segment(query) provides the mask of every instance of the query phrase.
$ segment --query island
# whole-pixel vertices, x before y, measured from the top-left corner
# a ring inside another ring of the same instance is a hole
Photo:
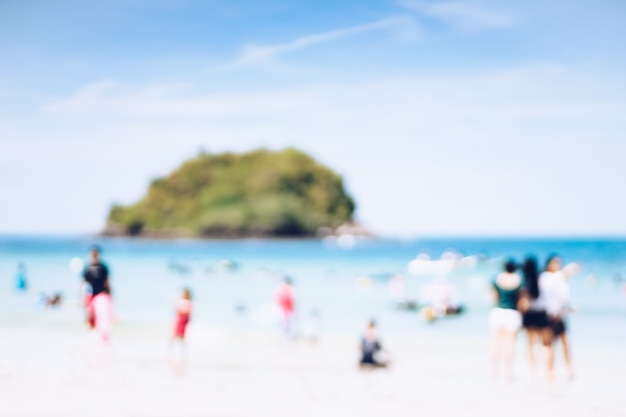
[[[275,237],[309,237],[332,234],[342,226],[353,225],[354,200],[346,191],[342,177],[304,152],[293,148],[277,151],[260,149],[244,153],[226,153],[214,154],[203,152],[183,164],[165,177],[153,180],[145,194],[137,203],[126,206],[115,204],[111,207],[103,234],[109,236],[137,236],[163,238],[190,237],[220,238]]]

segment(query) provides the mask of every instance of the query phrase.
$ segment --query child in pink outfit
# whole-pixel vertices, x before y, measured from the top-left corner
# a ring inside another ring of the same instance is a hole
[[[113,310],[113,305],[112,300],[108,286],[107,288],[93,298],[91,302],[91,307],[93,310],[95,318],[95,328],[104,344],[108,344],[110,339],[114,315]]]
[[[291,336],[292,334],[293,318],[295,310],[295,297],[292,285],[292,282],[290,278],[285,278],[282,284],[277,289],[275,293],[275,299],[278,306],[282,313],[284,329],[287,336]]]

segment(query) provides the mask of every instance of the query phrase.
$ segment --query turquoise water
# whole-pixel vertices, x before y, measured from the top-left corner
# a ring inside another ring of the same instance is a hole
[[[571,282],[573,304],[578,310],[570,321],[573,334],[578,343],[626,343],[626,296],[621,278],[626,278],[626,239],[435,239],[358,241],[350,250],[320,241],[152,241],[121,239],[96,239],[84,237],[0,237],[0,319],[4,322],[35,322],[53,314],[61,321],[73,323],[83,319],[77,304],[79,279],[68,267],[73,257],[85,257],[88,246],[96,242],[104,248],[103,259],[111,269],[116,309],[125,328],[171,326],[172,305],[182,286],[192,287],[195,297],[194,322],[236,329],[270,328],[276,325],[267,312],[274,289],[283,273],[292,276],[295,282],[298,312],[298,328],[303,332],[313,310],[319,311],[324,332],[334,333],[359,332],[366,320],[376,317],[385,333],[442,334],[464,332],[470,335],[486,334],[486,315],[490,306],[487,285],[499,268],[503,257],[513,256],[521,260],[526,254],[534,254],[543,260],[549,253],[557,253],[567,262],[579,262],[583,270]],[[418,314],[394,310],[390,304],[388,282],[391,274],[400,273],[406,275],[408,295],[416,298],[423,287],[432,281],[432,277],[411,277],[407,271],[407,263],[423,251],[436,258],[449,248],[463,255],[482,255],[481,260],[474,269],[460,269],[448,275],[469,311],[466,315],[429,325],[423,322]],[[38,293],[62,291],[67,301],[60,311],[45,311],[35,307]],[[29,292],[19,295],[13,288],[13,278],[18,262],[24,262],[28,267]],[[356,283],[359,277],[369,277],[373,283],[369,288],[359,288]],[[234,262],[238,268],[231,269],[224,266],[224,259]],[[245,306],[245,312],[237,311],[236,305]],[[595,274],[595,284],[587,277]]]

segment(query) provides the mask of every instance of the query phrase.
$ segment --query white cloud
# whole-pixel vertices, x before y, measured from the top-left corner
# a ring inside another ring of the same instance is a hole
[[[411,17],[405,16],[395,16],[359,25],[303,36],[284,43],[268,45],[250,45],[245,47],[239,57],[222,67],[225,68],[234,68],[270,62],[270,61],[283,55],[317,45],[331,42],[337,40],[362,34],[377,31],[390,31],[396,36],[406,39],[415,39],[419,33],[419,29],[416,23]]]
[[[421,15],[437,19],[445,22],[461,30],[470,32],[488,30],[495,30],[508,28],[513,26],[518,22],[519,18],[516,14],[509,11],[504,11],[484,2],[469,0],[461,0],[428,2],[420,0],[400,0],[398,4]]]

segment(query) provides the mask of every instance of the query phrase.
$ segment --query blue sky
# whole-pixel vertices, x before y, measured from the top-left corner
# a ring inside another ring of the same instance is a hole
[[[216,151],[295,146],[307,151],[343,174],[358,203],[357,217],[376,232],[386,235],[573,235],[626,233],[624,163],[626,152],[626,48],[625,3],[618,1],[478,1],[474,0],[328,1],[101,1],[8,1],[0,5],[0,233],[81,233],[99,230],[112,202],[129,203],[140,197],[151,179],[164,174],[201,149]]]

